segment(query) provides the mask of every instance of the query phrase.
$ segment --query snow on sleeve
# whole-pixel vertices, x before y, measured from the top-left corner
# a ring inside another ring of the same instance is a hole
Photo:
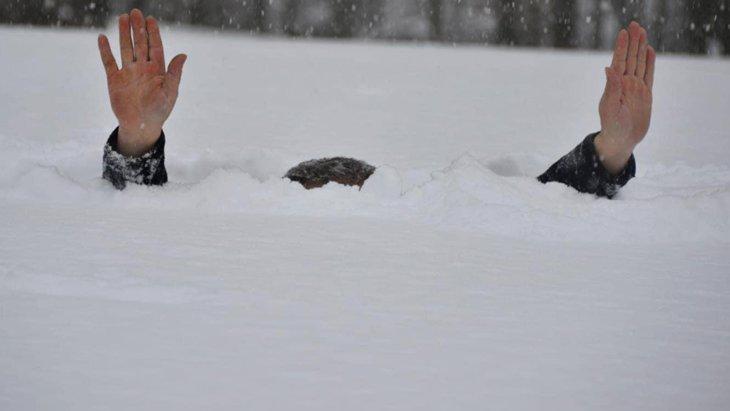
[[[127,157],[118,152],[118,147],[117,143],[118,135],[118,127],[111,134],[104,148],[103,161],[103,178],[111,182],[115,188],[121,190],[125,188],[127,182],[146,185],[164,185],[167,181],[167,174],[164,162],[164,156],[165,136],[163,132],[151,150],[140,157]]]
[[[630,180],[635,176],[636,165],[633,153],[626,166],[618,175],[613,175],[605,169],[595,149],[594,140],[598,134],[597,132],[587,136],[581,143],[555,163],[544,173],[537,178],[541,183],[559,182],[570,186],[581,192],[595,194],[599,196],[611,198]]]

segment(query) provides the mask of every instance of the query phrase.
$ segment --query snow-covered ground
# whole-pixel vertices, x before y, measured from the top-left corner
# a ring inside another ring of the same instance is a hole
[[[0,37],[0,410],[192,409],[380,409],[722,410],[730,403],[730,60],[659,56],[652,131],[637,151],[638,175],[615,200],[598,199],[557,184],[541,185],[533,178],[598,126],[597,107],[608,54],[258,39],[201,32],[168,31],[168,55],[185,50],[190,56],[178,106],[166,129],[169,184],[161,189],[133,186],[120,193],[100,179],[102,145],[114,125],[93,32],[1,28]],[[381,167],[361,191],[337,185],[311,192],[280,178],[289,167],[305,159],[335,155],[357,156]]]

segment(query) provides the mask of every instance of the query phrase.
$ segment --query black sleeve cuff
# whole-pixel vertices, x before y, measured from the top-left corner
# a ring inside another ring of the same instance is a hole
[[[613,175],[605,169],[595,148],[594,139],[600,133],[596,132],[587,136],[583,141],[570,152],[555,163],[537,179],[542,183],[553,182],[559,182],[570,186],[581,192],[594,194],[611,198],[631,179],[635,176],[636,164],[633,154],[625,168],[618,175]]]
[[[164,156],[165,136],[163,131],[159,138],[150,151],[139,157],[128,157],[123,155],[118,152],[118,127],[111,134],[104,148],[103,161],[103,178],[111,182],[116,188],[121,190],[125,188],[127,182],[146,185],[161,185],[167,183],[167,175],[164,162]]]

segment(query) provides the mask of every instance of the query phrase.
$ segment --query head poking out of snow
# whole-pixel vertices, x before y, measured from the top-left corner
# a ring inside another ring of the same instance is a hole
[[[376,168],[363,161],[350,158],[340,157],[306,160],[288,171],[284,177],[300,183],[307,189],[319,188],[327,184],[332,181],[344,185],[362,187],[365,182],[374,172]]]

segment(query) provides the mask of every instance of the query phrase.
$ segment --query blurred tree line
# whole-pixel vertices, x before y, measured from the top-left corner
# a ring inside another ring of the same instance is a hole
[[[169,23],[207,26],[221,30],[233,30],[280,35],[344,38],[357,37],[409,40],[425,40],[454,43],[483,43],[525,46],[604,49],[610,47],[617,30],[635,18],[648,28],[652,44],[661,51],[730,55],[730,0],[0,0],[0,23],[72,26],[105,26],[112,16],[136,7]]]

